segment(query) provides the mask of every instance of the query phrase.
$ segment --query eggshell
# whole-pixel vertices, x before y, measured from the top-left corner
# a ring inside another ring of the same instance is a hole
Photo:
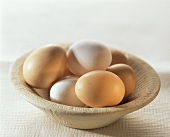
[[[125,88],[123,83],[121,79],[116,75],[110,72],[106,71],[96,70],[97,71],[92,71],[85,74],[80,77],[77,82],[75,87],[75,91],[77,96],[82,102],[88,106],[96,108],[118,105],[122,100],[124,96],[125,92]]]
[[[81,102],[78,98],[75,93],[75,85],[78,78],[76,77],[71,77],[67,78],[63,80],[56,82],[52,87],[50,91],[50,97],[51,101],[62,104],[71,106],[80,107],[84,107],[85,105],[85,104]]]
[[[111,49],[112,56],[112,60],[111,65],[122,63],[120,64],[128,64],[128,62],[127,58],[124,53],[120,51],[115,49]]]
[[[49,47],[45,47],[37,49],[30,54],[25,61],[23,67],[23,76],[26,82],[30,85],[35,88],[42,89],[46,89],[51,88],[51,87],[62,75],[66,66],[66,60],[67,60],[65,51],[60,47],[54,46],[47,46]]]
[[[132,68],[129,66],[125,64],[117,64],[110,66],[107,70],[117,75],[123,82],[125,86],[125,96],[123,100],[124,103],[128,98],[130,94],[134,91],[136,80],[135,74]]]
[[[110,65],[112,58],[111,51],[104,45],[98,42],[87,40],[80,40],[82,41],[78,41],[72,44],[67,53],[68,60],[67,65],[70,71],[74,74],[80,76],[88,72],[95,70],[106,70]]]

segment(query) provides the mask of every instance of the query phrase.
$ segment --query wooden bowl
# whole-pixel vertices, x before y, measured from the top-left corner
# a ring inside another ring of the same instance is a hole
[[[18,93],[29,102],[41,110],[45,113],[55,121],[63,125],[74,128],[83,129],[91,129],[103,127],[111,124],[125,115],[132,112],[137,110],[147,105],[158,95],[160,87],[160,80],[158,75],[152,67],[148,64],[142,60],[137,57],[127,53],[126,54],[128,58],[128,63],[134,70],[137,80],[134,92],[129,98],[128,102],[114,107],[98,108],[86,108],[74,107],[55,103],[46,99],[39,96],[36,91],[24,82],[22,71],[22,67],[25,60],[30,53],[27,53],[16,60],[12,65],[10,71],[10,77],[11,81],[15,88]]]

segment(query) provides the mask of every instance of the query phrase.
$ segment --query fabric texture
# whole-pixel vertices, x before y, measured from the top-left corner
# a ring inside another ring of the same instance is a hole
[[[1,97],[0,101],[0,112],[1,116],[0,123],[0,136],[4,137],[13,136],[61,136],[65,137],[69,136],[80,137],[78,136],[93,137],[91,136],[98,137],[103,136],[134,137],[143,137],[141,136],[150,137],[152,136],[157,137],[168,137],[170,134],[170,106],[169,108],[170,100],[170,73],[159,73],[161,80],[162,84],[161,89],[159,94],[154,101],[145,107],[132,113],[125,116],[113,124],[106,127],[97,129],[89,130],[83,130],[75,129],[63,126],[55,122],[51,119],[47,117],[44,113],[29,103],[24,100],[13,88],[10,83],[8,76],[9,67],[11,63],[1,62],[1,88],[0,93]]]
[[[102,137],[106,136],[125,137],[170,137],[170,131],[170,52],[170,0],[110,0],[87,0],[83,1],[75,0],[17,0],[1,0],[1,5],[0,38],[1,42],[0,47],[0,136],[4,137],[33,136],[51,137],[55,136],[62,137]],[[161,88],[157,97],[150,104],[143,108],[125,116],[113,124],[103,128],[90,130],[82,130],[70,128],[61,125],[47,117],[43,112],[24,100],[15,90],[12,86],[9,80],[9,68],[12,62],[23,54],[41,46],[52,43],[69,43],[81,39],[93,39],[104,43],[110,46],[130,53],[142,59],[151,65],[159,74],[161,81]]]

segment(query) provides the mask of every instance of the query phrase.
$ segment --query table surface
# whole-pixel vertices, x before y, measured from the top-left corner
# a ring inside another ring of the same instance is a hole
[[[142,137],[142,136],[149,137],[166,137],[170,136],[170,109],[169,105],[170,101],[170,7],[170,1],[166,0],[137,0],[139,1],[131,0],[88,0],[84,1],[72,0],[40,0],[19,0],[15,1],[9,0],[3,0],[1,3],[1,24],[0,35],[1,39],[0,50],[0,107],[0,136],[71,136],[97,136]],[[122,118],[115,123],[103,128],[90,130],[81,130],[65,127],[56,123],[49,118],[42,112],[27,102],[16,93],[10,82],[8,74],[11,63],[23,54],[33,49],[52,43],[62,43],[73,42],[82,39],[93,39],[102,42],[111,47],[119,49],[128,52],[137,56],[149,63],[159,74],[161,81],[161,87],[160,92],[155,100],[145,107],[137,111],[127,115]]]

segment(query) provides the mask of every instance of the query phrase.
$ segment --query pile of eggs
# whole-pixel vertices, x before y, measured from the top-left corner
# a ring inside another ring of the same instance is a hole
[[[80,107],[88,107],[99,108],[104,107],[115,106],[126,101],[134,89],[136,81],[135,75],[133,69],[128,65],[128,61],[126,56],[123,52],[109,48],[103,44],[95,41],[87,40],[83,40],[75,42],[71,45],[67,51],[66,51],[61,47],[53,45],[42,47],[33,51],[26,59],[23,65],[23,76],[26,83],[32,87],[38,89],[43,89],[43,92],[50,92],[50,100],[54,102],[66,105]]]

